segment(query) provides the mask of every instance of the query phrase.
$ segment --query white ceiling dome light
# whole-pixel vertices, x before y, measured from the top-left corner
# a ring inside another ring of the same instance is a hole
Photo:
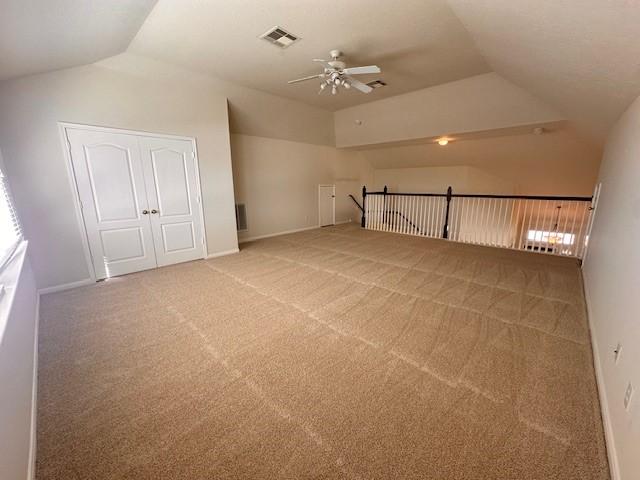
[[[338,50],[333,50],[329,52],[332,60],[328,61],[321,59],[313,59],[314,62],[320,63],[325,67],[322,73],[289,81],[288,83],[292,84],[318,78],[321,79],[320,89],[318,94],[322,94],[328,85],[331,86],[331,92],[334,96],[339,92],[339,88],[342,87],[347,90],[353,87],[363,93],[370,93],[374,88],[354,78],[353,75],[380,73],[381,71],[379,67],[375,65],[347,68],[345,62],[339,60],[343,53]]]

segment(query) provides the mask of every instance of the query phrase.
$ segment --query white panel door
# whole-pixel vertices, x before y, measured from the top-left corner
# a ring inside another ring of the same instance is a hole
[[[146,186],[151,210],[150,217],[157,260],[159,266],[203,258],[205,253],[200,204],[198,178],[194,148],[191,141],[185,140],[148,137],[140,137],[139,140]]]
[[[319,185],[319,222],[320,226],[335,225],[335,185]]]
[[[99,131],[67,129],[67,135],[70,145],[70,152],[96,277],[100,279],[156,267],[153,239],[142,165],[137,136]]]

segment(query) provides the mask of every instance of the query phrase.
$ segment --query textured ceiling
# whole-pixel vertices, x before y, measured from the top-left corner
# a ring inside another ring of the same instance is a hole
[[[405,0],[396,3],[379,0],[230,0],[98,0],[0,0],[0,80],[89,63],[129,50],[135,53],[169,62],[253,88],[331,110],[338,109],[494,71],[548,103],[598,140],[602,140],[613,122],[640,92],[640,0]],[[311,59],[315,57],[326,58],[333,47],[345,51],[348,65],[379,64],[383,74],[360,77],[365,81],[381,78],[389,85],[368,95],[352,91],[335,96],[317,96],[317,81],[288,86],[286,80],[320,72]],[[303,39],[288,49],[280,50],[257,37],[273,25],[281,25]]]
[[[366,0],[272,0],[268,1],[242,0],[226,1],[160,0],[130,46],[130,51],[207,73],[236,83],[324,108],[334,110],[491,71],[489,67],[479,54],[465,29],[444,0],[404,0],[398,3]],[[336,96],[326,95],[318,96],[319,80],[288,86],[287,80],[322,72],[317,64],[310,62],[314,58],[328,58],[328,51],[335,48],[345,51],[347,65],[359,66],[375,63],[382,68],[383,74],[359,77],[366,81],[381,78],[389,85],[366,95],[353,91],[343,92]],[[303,39],[287,49],[282,50],[257,37],[275,25],[282,26]]]
[[[157,0],[1,0],[0,5],[0,80],[91,63],[124,51]]]
[[[447,0],[472,36],[480,51],[495,71],[553,106],[600,141],[612,124],[640,92],[640,2],[636,0],[538,0],[534,2],[507,0]]]

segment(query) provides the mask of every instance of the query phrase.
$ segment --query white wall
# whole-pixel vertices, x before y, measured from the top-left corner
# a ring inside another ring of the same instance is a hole
[[[602,188],[589,246],[589,251],[584,267],[584,275],[592,332],[599,356],[598,366],[604,390],[603,394],[609,414],[605,421],[610,422],[613,444],[619,465],[620,479],[629,480],[640,478],[640,295],[640,149],[640,97],[630,107],[620,119],[612,131],[607,142],[600,172]],[[624,392],[629,381],[634,385],[635,391],[630,412],[625,411],[623,405]],[[614,364],[613,351],[619,341],[623,345],[618,363]]]
[[[563,120],[562,116],[528,93],[493,72],[372,102],[338,111],[334,113],[336,145],[340,147],[350,147],[427,138],[439,136],[476,132]]]
[[[340,151],[333,147],[261,137],[235,134],[231,136],[235,192],[237,202],[246,204],[249,231],[239,233],[240,240],[318,225],[318,184],[336,184],[336,221],[359,220],[357,209],[348,198],[349,192],[359,199],[367,166],[356,152]]]
[[[226,98],[198,84],[166,82],[158,72],[150,77],[139,74],[135,75],[97,65],[90,65],[6,82],[0,86],[0,144],[3,148],[7,173],[12,185],[17,207],[27,238],[31,241],[33,265],[39,287],[43,288],[87,279],[89,275],[81,244],[81,232],[76,219],[71,186],[57,122],[62,121],[196,137],[200,166],[209,254],[237,248],[227,108]]]
[[[37,293],[35,281],[29,260],[26,255],[26,244],[23,244],[0,276],[0,283],[7,287],[7,292],[4,297],[0,297],[0,478],[4,480],[27,480],[32,467],[31,448],[34,430],[32,426],[32,413],[35,413],[34,397],[35,391],[35,343],[37,327]]]

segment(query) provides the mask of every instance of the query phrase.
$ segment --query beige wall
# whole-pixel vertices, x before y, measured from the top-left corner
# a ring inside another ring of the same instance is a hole
[[[476,193],[506,193],[491,191],[501,182],[485,183],[484,176],[502,180],[503,186],[511,193],[538,195],[592,195],[600,162],[601,150],[584,140],[571,129],[563,128],[541,135],[523,134],[464,140],[453,142],[444,147],[432,143],[424,144],[359,150],[377,172],[384,169],[407,168],[403,174],[413,183],[422,178],[433,188],[446,189],[447,183],[455,186],[455,179],[430,178],[432,174],[429,168],[463,166],[474,168],[478,178],[469,180],[468,185],[474,187]],[[426,168],[422,173],[412,168]],[[439,186],[432,183],[439,182]]]
[[[453,166],[449,167],[424,167],[412,168],[374,169],[374,181],[372,187],[377,190],[386,186],[393,192],[440,193],[445,193],[448,186],[452,186],[453,192],[460,193],[490,192],[497,194],[509,194],[514,193],[514,186],[503,179],[486,173],[476,168],[464,166]]]
[[[638,449],[640,441],[640,299],[638,295],[640,286],[640,97],[631,106],[618,122],[608,139],[599,178],[602,183],[601,192],[593,227],[588,253],[584,266],[584,276],[593,336],[599,355],[598,363],[604,387],[603,394],[609,414],[605,421],[610,424],[614,449],[617,454],[621,480],[640,478],[640,458]],[[636,389],[630,411],[625,411],[623,405],[624,392],[630,380]],[[613,351],[619,341],[623,345],[617,365],[613,360]]]
[[[236,202],[246,204],[249,231],[239,233],[240,240],[274,234],[318,225],[318,184],[336,184],[336,221],[358,220],[359,216],[347,194],[351,193],[359,199],[367,168],[357,152],[340,151],[333,147],[261,137],[233,134],[231,139]]]
[[[61,121],[197,137],[209,255],[232,250],[238,245],[235,224],[229,129],[246,134],[302,142],[311,145],[333,145],[333,116],[330,112],[219,80],[160,62],[129,54],[123,54],[91,65],[8,81],[0,84],[0,145],[4,150],[7,169],[27,236],[31,240],[35,273],[40,289],[83,280],[89,276],[81,244],[82,232],[77,225],[72,194],[57,123]]]
[[[95,65],[91,65],[5,82],[0,86],[0,140],[8,175],[27,237],[30,241],[33,265],[39,287],[43,288],[87,279],[89,275],[81,243],[81,232],[75,214],[72,191],[57,122],[62,121],[196,137],[200,165],[205,219],[209,253],[227,251],[237,247],[233,198],[233,189],[226,99],[217,93],[185,82],[176,84],[159,76],[149,78]]]
[[[494,73],[488,73],[449,83],[341,110],[334,113],[336,145],[340,147],[360,146],[482,131],[563,120],[562,116],[523,90]]]
[[[209,76],[154,60],[146,57],[125,53],[100,62],[99,64],[112,70],[147,78],[160,78],[178,85],[186,82],[195,90],[215,92],[229,100],[230,132],[235,133],[331,146],[335,144],[332,112],[295,101],[248,88]]]

